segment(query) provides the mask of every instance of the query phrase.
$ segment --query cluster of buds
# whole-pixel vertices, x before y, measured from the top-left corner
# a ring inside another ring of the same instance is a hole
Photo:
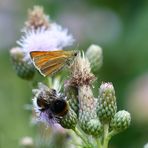
[[[124,110],[117,112],[117,106],[115,92],[114,88],[112,83],[102,83],[99,90],[99,94],[98,98],[95,98],[92,91],[93,83],[96,79],[95,75],[91,71],[95,72],[99,70],[102,65],[103,58],[102,54],[102,50],[99,46],[95,45],[91,45],[87,50],[85,54],[80,52],[76,55],[72,62],[68,64],[69,66],[70,74],[69,79],[65,81],[64,86],[63,93],[60,89],[62,85],[59,79],[53,78],[47,78],[61,86],[56,86],[56,88],[51,84],[47,86],[42,83],[38,83],[37,88],[33,89],[33,107],[36,113],[38,121],[46,123],[46,125],[50,126],[54,128],[56,124],[60,125],[63,129],[71,129],[82,139],[81,144],[85,144],[83,147],[95,148],[93,147],[103,147],[107,148],[107,144],[111,137],[116,134],[128,128],[130,124],[131,118],[129,113]],[[36,6],[33,10],[29,10],[28,19],[25,23],[24,34],[18,42],[20,47],[11,49],[10,53],[13,65],[19,77],[23,78],[31,81],[35,73],[35,67],[33,62],[30,56],[30,52],[35,51],[49,51],[62,50],[63,48],[72,44],[74,40],[72,36],[68,34],[67,30],[56,24],[50,21],[48,16],[44,14],[43,8]],[[59,63],[56,63],[57,60],[52,61],[51,69],[57,67]],[[93,143],[88,137],[91,136],[97,142]],[[48,61],[45,68],[50,68],[48,65],[51,61]],[[39,62],[44,63],[44,59]]]

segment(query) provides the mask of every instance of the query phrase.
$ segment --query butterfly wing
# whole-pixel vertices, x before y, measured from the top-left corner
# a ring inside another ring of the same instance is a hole
[[[60,58],[59,59],[53,60],[48,61],[46,64],[41,67],[40,72],[45,76],[53,74],[57,72],[62,69],[65,65],[65,60],[67,59]]]
[[[51,75],[52,74],[58,71],[63,68],[65,64],[67,59],[70,57],[70,53],[68,53],[72,51],[67,51],[59,50],[57,51],[32,51],[30,54],[35,66],[36,66],[36,67],[40,72],[43,76]]]

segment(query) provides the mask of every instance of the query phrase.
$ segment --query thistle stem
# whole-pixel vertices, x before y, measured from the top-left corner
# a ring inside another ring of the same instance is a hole
[[[95,137],[97,145],[98,148],[102,148],[101,139],[97,137]]]
[[[53,86],[52,85],[52,78],[50,77],[47,78],[48,86],[49,87]]]
[[[88,146],[90,145],[82,133],[76,128],[72,130],[82,139],[84,143]]]
[[[118,133],[117,131],[113,130],[110,132],[109,132],[107,137],[108,141],[115,135]]]
[[[104,124],[104,137],[103,144],[103,148],[108,148],[108,143],[110,139],[109,140],[108,133],[109,125],[108,124]]]

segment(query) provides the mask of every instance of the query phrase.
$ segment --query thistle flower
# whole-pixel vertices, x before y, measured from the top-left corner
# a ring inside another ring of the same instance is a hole
[[[105,83],[101,84],[99,91],[99,95],[97,109],[97,113],[101,122],[104,123],[109,123],[110,121],[114,116],[117,110],[116,100],[114,87],[113,86],[111,83]]]
[[[21,48],[17,47],[13,48],[10,50],[10,55],[13,66],[14,69],[19,77],[26,80],[30,80],[34,77],[35,73],[35,70],[33,64],[28,61],[29,60],[24,59],[24,53],[23,53]]]
[[[23,50],[25,54],[25,58],[28,59],[30,58],[30,52],[33,51],[49,51],[60,50],[67,46],[73,45],[72,44],[74,40],[72,36],[73,35],[68,34],[68,30],[67,29],[63,29],[61,26],[56,24],[57,23],[52,23],[48,29],[46,29],[43,27],[39,28],[36,30],[33,29],[29,30],[25,30],[23,31],[24,35],[21,38],[17,43],[20,45]]]
[[[131,118],[130,113],[124,110],[120,111],[118,111],[115,115],[111,122],[111,124],[110,124],[112,129],[117,132],[119,132],[123,131],[128,128],[131,122]]]
[[[41,27],[43,27],[47,29],[50,25],[50,23],[49,16],[47,15],[45,15],[43,7],[39,6],[34,6],[32,10],[30,9],[29,8],[28,14],[28,18],[26,22],[25,23],[25,29],[37,29]]]
[[[103,63],[103,59],[102,50],[100,46],[92,44],[87,50],[86,53],[86,55],[89,60],[91,64],[91,68],[94,72],[98,70],[99,70]]]

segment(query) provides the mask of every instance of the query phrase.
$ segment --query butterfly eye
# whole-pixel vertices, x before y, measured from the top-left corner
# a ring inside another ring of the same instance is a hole
[[[74,56],[77,56],[78,54],[78,52],[76,52],[75,51]]]

